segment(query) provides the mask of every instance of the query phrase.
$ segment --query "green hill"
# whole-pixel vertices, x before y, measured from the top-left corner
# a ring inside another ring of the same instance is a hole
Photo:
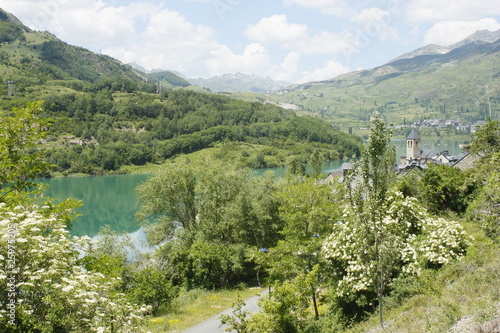
[[[439,52],[419,55],[394,61],[373,69],[353,72],[326,81],[316,82],[295,86],[267,96],[268,99],[278,102],[296,105],[303,110],[319,114],[329,118],[336,124],[345,128],[350,126],[365,127],[373,110],[378,109],[385,117],[389,123],[400,124],[434,118],[470,121],[485,120],[491,113],[494,120],[500,116],[500,39],[494,42],[473,41],[458,47],[446,53]]]
[[[96,54],[83,48],[67,44],[48,32],[33,31],[20,23],[11,15],[0,9],[0,41],[2,42],[0,50],[0,67],[3,81],[10,80],[16,81],[19,89],[38,84],[48,83],[52,80],[66,80],[75,79],[87,82],[94,82],[104,77],[118,76],[128,78],[135,81],[143,81],[144,79],[134,72],[131,68],[108,56]]]
[[[342,134],[327,123],[317,118],[298,117],[295,113],[270,104],[244,102],[226,96],[196,92],[179,88],[190,84],[170,71],[151,74],[140,73],[110,57],[97,54],[61,41],[50,33],[33,31],[23,25],[11,15],[2,11],[0,15],[3,42],[0,46],[0,80],[4,83],[0,92],[0,107],[6,111],[14,107],[24,107],[28,101],[44,100],[45,116],[52,120],[49,139],[40,143],[40,148],[46,148],[46,159],[55,166],[54,172],[100,174],[116,172],[125,165],[144,165],[148,163],[160,163],[171,157],[204,149],[222,142],[243,142],[252,146],[239,154],[239,165],[253,167],[267,167],[287,165],[295,160],[306,161],[314,150],[320,150],[327,159],[349,158],[360,154],[360,139]],[[160,95],[154,82],[167,82],[177,89],[165,89]],[[234,149],[239,149],[237,145],[225,145]]]

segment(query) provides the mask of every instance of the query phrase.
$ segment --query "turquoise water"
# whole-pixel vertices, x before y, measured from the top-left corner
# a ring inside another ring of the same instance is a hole
[[[62,200],[66,198],[73,198],[82,201],[83,206],[78,209],[79,216],[72,229],[71,234],[77,236],[87,235],[92,237],[98,233],[101,226],[108,225],[116,232],[125,233],[131,233],[137,231],[139,227],[135,220],[135,214],[139,208],[139,204],[136,198],[135,188],[147,179],[149,175],[118,175],[114,176],[103,176],[76,178],[56,178],[40,180],[50,186],[44,195],[58,200]]]
[[[150,175],[123,175],[74,178],[56,178],[39,180],[50,186],[45,195],[60,201],[66,198],[73,198],[82,201],[83,205],[78,211],[80,215],[74,224],[71,234],[77,236],[87,235],[91,237],[95,236],[103,225],[109,225],[112,230],[121,233],[134,233],[140,228],[135,219],[135,215],[139,208],[139,203],[136,197],[136,187],[147,179]],[[256,169],[256,175],[261,175],[265,172],[270,170],[274,172],[276,177],[285,177],[286,168]],[[326,173],[340,169],[342,161],[331,161],[324,164],[323,171]]]
[[[135,219],[135,215],[139,208],[135,190],[138,185],[147,179],[149,175],[119,175],[110,176],[75,178],[57,178],[40,180],[51,187],[45,192],[46,196],[61,200],[67,198],[82,200],[83,206],[78,210],[81,215],[74,224],[71,234],[77,236],[87,235],[91,237],[95,236],[103,225],[108,225],[116,232],[136,235],[139,229],[139,234],[142,238],[139,226]],[[422,148],[432,148],[439,152],[446,149],[453,155],[460,153],[460,146],[461,142],[444,138],[428,140],[422,138]],[[340,170],[343,161],[330,161],[324,164],[322,171],[326,174],[332,171]],[[406,154],[406,139],[394,139],[390,141],[396,146],[396,153],[398,157],[402,154]],[[284,177],[286,173],[286,168],[257,169],[255,174],[260,175],[269,170],[274,172],[276,177]]]

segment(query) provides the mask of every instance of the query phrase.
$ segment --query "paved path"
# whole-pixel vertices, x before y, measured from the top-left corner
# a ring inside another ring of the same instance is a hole
[[[224,330],[226,326],[220,327],[220,321],[219,317],[224,314],[227,315],[232,315],[232,307],[195,326],[189,329],[182,331],[182,333],[222,333],[227,332]],[[250,313],[255,313],[259,311],[258,301],[262,295],[263,296],[267,294],[268,290],[266,290],[257,295],[245,300],[244,310]]]

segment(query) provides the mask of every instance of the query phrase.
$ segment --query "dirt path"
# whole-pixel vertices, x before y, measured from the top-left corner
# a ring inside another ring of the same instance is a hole
[[[226,332],[224,327],[220,327],[220,321],[219,317],[224,314],[227,315],[232,315],[232,307],[195,326],[189,329],[182,331],[182,333],[222,333]],[[245,300],[245,305],[243,309],[244,311],[248,311],[250,313],[255,313],[259,311],[258,300],[262,297],[266,295],[268,291],[266,290],[257,295]]]

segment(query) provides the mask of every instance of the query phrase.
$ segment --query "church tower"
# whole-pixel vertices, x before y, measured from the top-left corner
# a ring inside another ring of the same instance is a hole
[[[407,138],[407,152],[406,156],[408,160],[411,160],[420,158],[421,153],[420,144],[420,137],[416,130],[414,129],[413,128]]]

